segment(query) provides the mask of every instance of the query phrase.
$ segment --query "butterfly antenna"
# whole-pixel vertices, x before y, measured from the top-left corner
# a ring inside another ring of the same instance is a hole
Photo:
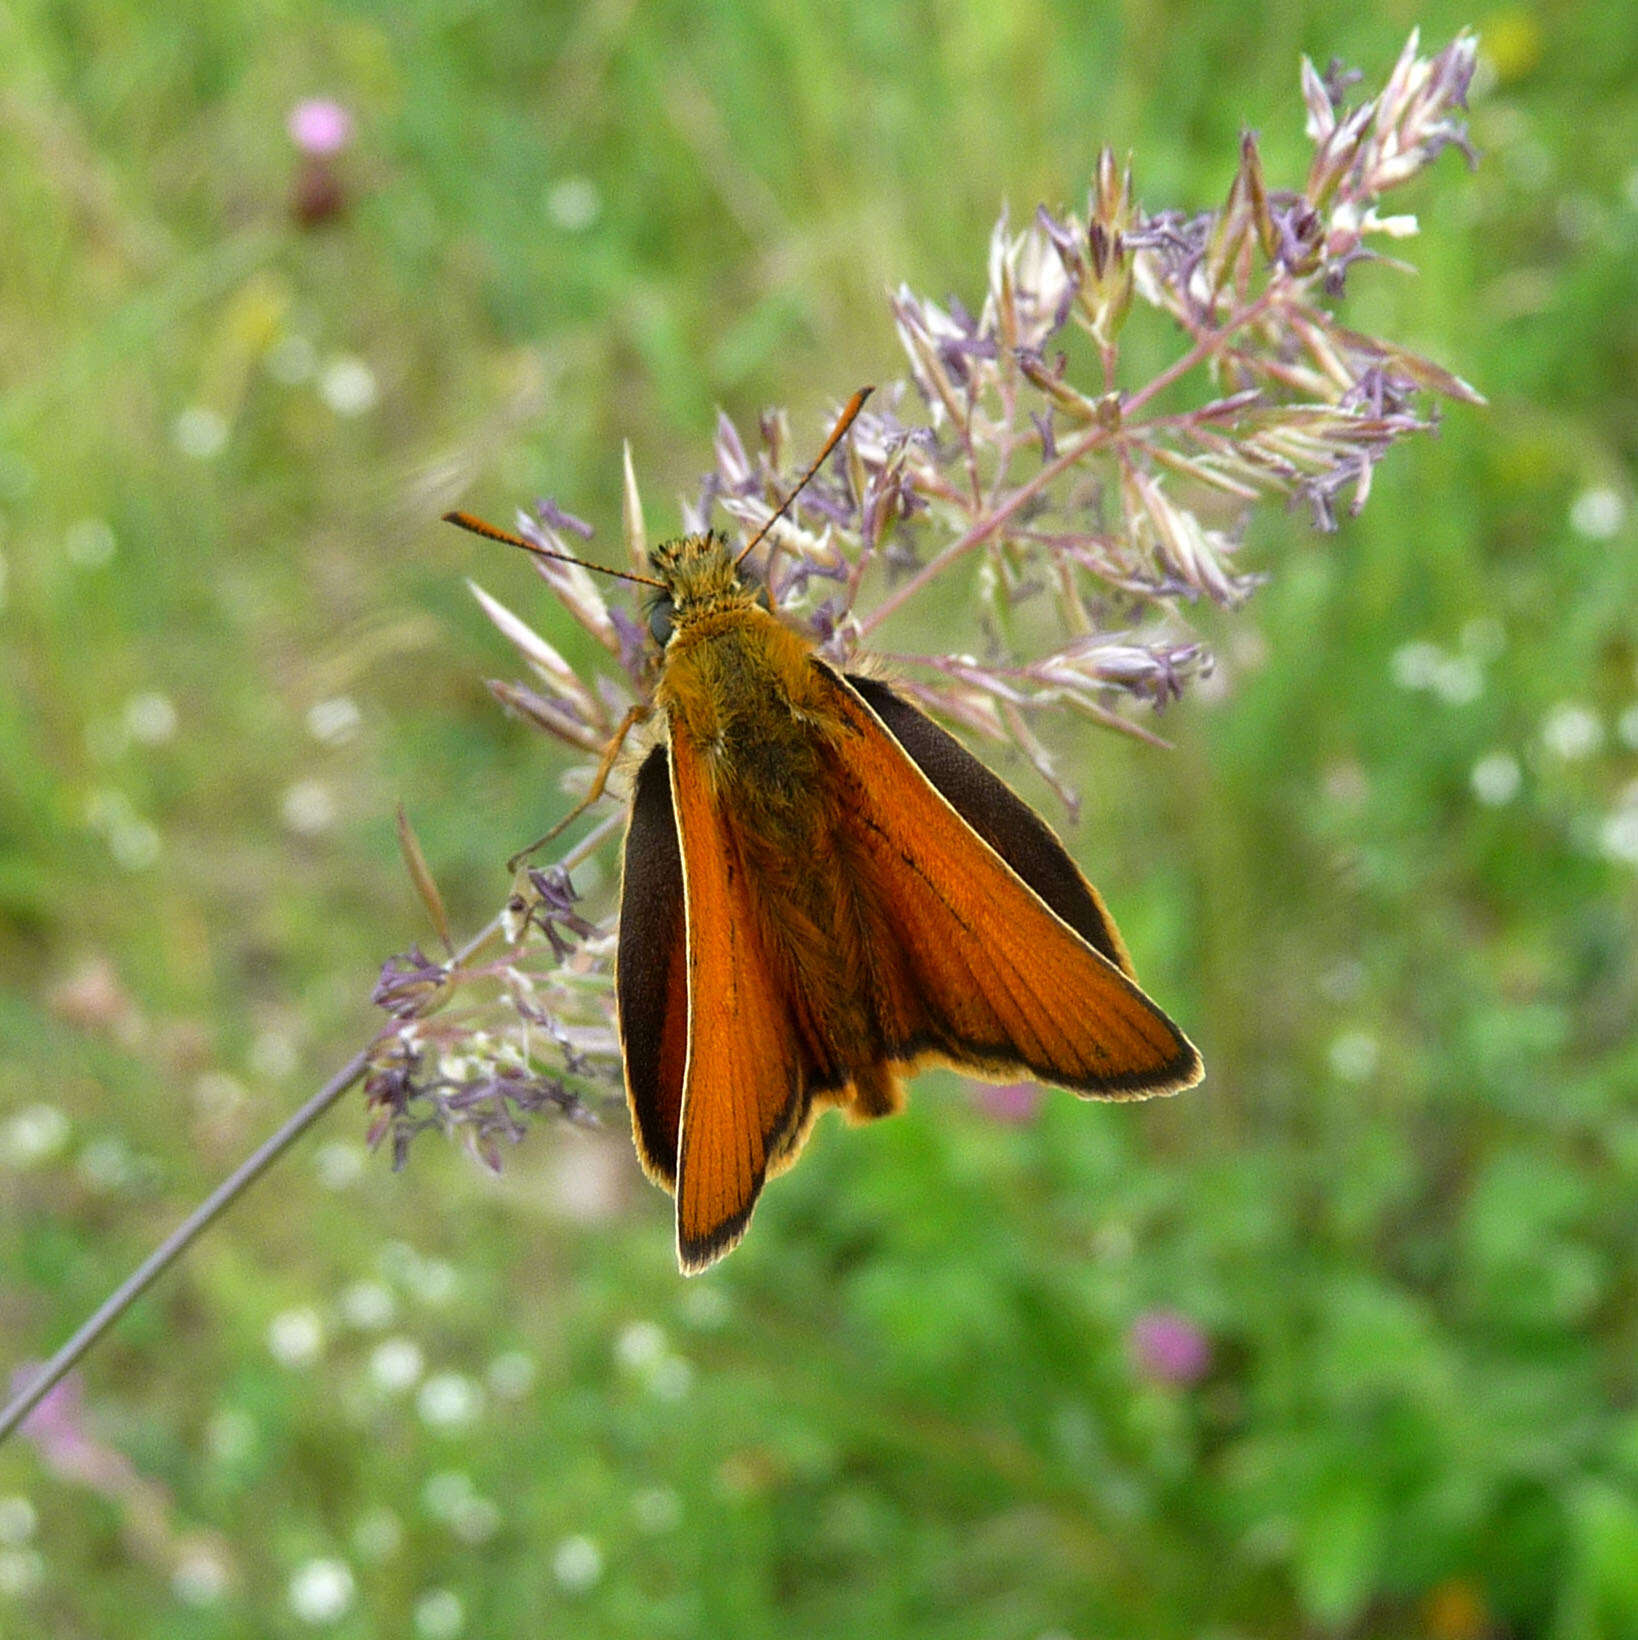
[[[520,536],[503,530],[473,515],[458,510],[442,514],[443,520],[482,537],[511,545],[539,558],[571,564],[593,572],[663,589],[664,583],[657,579],[600,565],[568,555],[550,551]]]
[[[736,569],[767,535],[773,526],[788,510],[848,431],[874,389],[870,385],[856,391],[842,411],[824,446],[800,480],[737,557],[734,562]]]

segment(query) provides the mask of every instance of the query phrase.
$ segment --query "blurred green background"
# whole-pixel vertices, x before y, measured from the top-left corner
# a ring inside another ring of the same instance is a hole
[[[1638,38],[1626,0],[1490,9],[998,0],[985,4],[252,5],[241,0],[8,0],[0,24],[0,1370],[45,1354],[224,1172],[366,1038],[378,962],[427,932],[392,839],[393,803],[406,799],[460,929],[476,928],[506,892],[505,857],[556,812],[555,753],[485,695],[511,660],[461,585],[467,573],[569,643],[529,567],[434,521],[457,501],[498,517],[546,493],[617,539],[620,439],[629,436],[657,534],[708,463],[712,415],[786,403],[807,442],[854,384],[900,373],[883,287],[978,299],[993,213],[1081,199],[1099,145],[1131,148],[1148,207],[1218,203],[1245,124],[1260,129],[1271,184],[1301,181],[1300,53],[1385,74],[1413,22],[1434,49],[1465,23],[1482,31],[1474,178],[1450,154],[1391,207],[1421,214],[1414,279],[1356,267],[1346,315],[1442,359],[1491,397],[1387,461],[1368,512],[1329,539],[1278,513],[1257,519],[1248,550],[1273,578],[1244,615],[1208,621],[1228,686],[1169,715],[1170,754],[1058,726],[1091,797],[1073,842],[1109,896],[1147,983],[1203,1047],[1208,1084],[1161,1107],[1005,1106],[928,1078],[905,1116],[863,1133],[823,1122],[801,1167],[770,1190],[746,1246],[701,1281],[675,1275],[667,1200],[640,1179],[625,1133],[538,1128],[498,1182],[431,1140],[393,1177],[347,1103],[118,1327],[41,1436],[0,1449],[0,1636],[819,1635],[936,1637],[1603,1636],[1638,1635],[1638,963],[1638,619],[1631,478],[1638,427]],[[289,112],[323,95],[352,117],[330,218],[303,228]]]

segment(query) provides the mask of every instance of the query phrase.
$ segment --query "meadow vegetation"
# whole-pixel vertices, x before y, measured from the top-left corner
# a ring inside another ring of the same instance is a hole
[[[668,1201],[641,1180],[624,1131],[541,1121],[496,1177],[430,1142],[394,1175],[349,1101],[125,1320],[26,1440],[0,1448],[0,1634],[219,1637],[260,1634],[1021,1636],[1618,1636],[1638,1630],[1637,1121],[1638,583],[1631,474],[1638,435],[1638,42],[1614,1],[1419,16],[1428,46],[1479,29],[1472,176],[1450,155],[1406,190],[1415,276],[1356,265],[1343,318],[1443,361],[1487,395],[1381,465],[1364,515],[1316,535],[1304,511],[1259,513],[1238,562],[1270,579],[1239,612],[1191,611],[1219,666],[1144,746],[1067,716],[1042,730],[1083,797],[1071,842],[1114,908],[1145,983],[1201,1045],[1209,1081],[1180,1100],[1118,1111],[922,1079],[904,1116],[861,1132],[827,1120],[731,1260],[696,1282],[675,1275]],[[1219,204],[1253,126],[1271,178],[1303,174],[1300,56],[1387,73],[1410,19],[1205,4],[776,7],[254,7],[25,0],[0,18],[0,1097],[0,1370],[45,1355],[180,1215],[377,1027],[368,999],[383,957],[428,934],[393,836],[402,798],[460,931],[478,927],[506,892],[505,859],[562,811],[561,761],[484,688],[512,659],[462,582],[473,575],[583,665],[593,651],[523,562],[435,522],[454,504],[496,516],[548,495],[618,548],[622,439],[630,439],[654,537],[679,522],[664,497],[697,494],[720,405],[744,428],[777,402],[809,443],[853,386],[899,370],[889,287],[977,301],[996,208],[1080,207],[1100,148],[1129,149],[1147,207]],[[294,108],[333,98],[348,130],[295,129]],[[1049,786],[1018,758],[1002,769],[1058,825]],[[575,875],[588,904],[609,891],[612,854]]]

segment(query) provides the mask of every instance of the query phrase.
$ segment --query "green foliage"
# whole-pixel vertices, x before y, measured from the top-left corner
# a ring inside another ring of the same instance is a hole
[[[1103,1110],[1055,1094],[1019,1124],[930,1075],[905,1116],[860,1133],[828,1120],[725,1266],[686,1285],[673,1272],[666,1201],[639,1179],[624,1135],[541,1127],[495,1182],[428,1145],[394,1178],[346,1106],[141,1304],[86,1367],[78,1460],[22,1441],[0,1450],[0,1634],[297,1635],[341,1562],[339,1634],[996,1636],[1625,1636],[1638,1630],[1636,960],[1638,586],[1630,487],[1638,413],[1638,80],[1628,7],[1424,14],[1427,43],[1479,25],[1489,81],[1473,112],[1479,174],[1448,158],[1415,188],[1417,279],[1355,267],[1350,313],[1448,363],[1492,398],[1383,467],[1369,511],[1329,539],[1268,519],[1246,551],[1273,574],[1245,617],[1207,617],[1226,687],[1165,719],[1171,754],[1061,728],[1090,796],[1076,843],[1122,922],[1146,984],[1202,1045],[1208,1084],[1161,1107]],[[1369,13],[1035,5],[268,7],[23,0],[0,14],[0,590],[0,1334],[5,1368],[46,1353],[206,1189],[373,1028],[366,999],[379,959],[425,933],[393,839],[402,796],[460,931],[504,891],[503,861],[559,804],[541,741],[496,713],[480,680],[510,663],[460,583],[475,573],[570,651],[576,639],[523,565],[433,522],[442,508],[554,496],[617,542],[621,436],[653,498],[693,485],[719,401],[743,421],[777,400],[806,418],[893,363],[887,282],[973,295],[995,205],[1080,200],[1098,147],[1129,148],[1148,205],[1218,202],[1249,122],[1276,178],[1301,155],[1298,54],[1386,70],[1403,27]],[[290,105],[320,92],[354,112],[341,214],[311,231],[291,221]],[[1205,1376],[1173,1383],[1140,1369],[1131,1325],[1178,1311],[1211,1341]]]

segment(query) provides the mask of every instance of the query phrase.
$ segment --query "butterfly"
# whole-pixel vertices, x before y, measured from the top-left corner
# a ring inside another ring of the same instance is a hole
[[[1000,1082],[1030,1078],[1099,1099],[1134,1099],[1186,1089],[1204,1074],[1196,1048],[1137,984],[1128,953],[1104,904],[1049,826],[997,776],[883,678],[834,668],[741,572],[746,557],[827,458],[861,408],[868,389],[854,396],[807,475],[749,545],[737,553],[714,531],[681,536],[650,553],[652,577],[618,574],[654,587],[648,622],[658,657],[653,699],[631,709],[605,754],[587,801],[598,795],[629,729],[652,714],[664,730],[637,767],[624,846],[615,978],[618,1029],[636,1151],[647,1175],[675,1197],[678,1261],[684,1273],[702,1271],[741,1240],[766,1181],[794,1163],[818,1113],[833,1105],[864,1121],[902,1109],[905,1077],[932,1063]],[[549,557],[539,546],[456,512],[449,521]]]

